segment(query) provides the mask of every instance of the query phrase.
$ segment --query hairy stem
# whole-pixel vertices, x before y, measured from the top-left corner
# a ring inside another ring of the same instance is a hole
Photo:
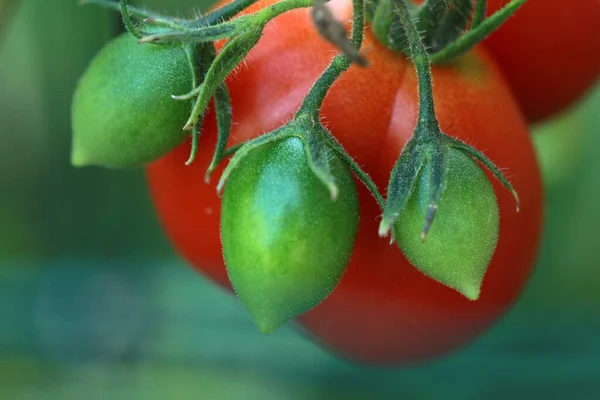
[[[352,63],[352,59],[345,54],[340,54],[335,57],[331,63],[315,83],[305,98],[299,110],[296,114],[296,118],[305,117],[311,118],[315,121],[319,121],[319,115],[324,100],[329,90],[337,78],[350,67]],[[364,0],[353,0],[353,19],[351,39],[353,45],[356,49],[360,49],[363,40],[364,32]]]
[[[418,120],[420,125],[427,129],[420,129],[415,131],[415,135],[427,135],[428,133],[439,132],[439,125],[435,114],[434,105],[431,66],[430,58],[415,24],[412,19],[406,3],[402,0],[395,0],[396,9],[409,44],[410,52],[410,56],[415,68],[418,80],[419,108],[419,115]]]
[[[127,4],[127,0],[120,0],[120,7],[123,19],[124,24],[128,31],[137,38],[140,39],[144,36],[138,29],[133,22],[129,13]]]

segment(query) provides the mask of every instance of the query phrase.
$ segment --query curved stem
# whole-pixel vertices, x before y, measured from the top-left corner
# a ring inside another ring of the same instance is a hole
[[[339,76],[351,66],[353,61],[347,54],[343,53],[336,56],[328,67],[315,83],[304,100],[300,108],[296,114],[294,119],[310,118],[313,123],[317,123],[322,105],[323,101],[331,86]],[[380,193],[377,186],[369,176],[343,148],[332,135],[328,132],[324,137],[330,145],[373,195],[382,210],[386,202]],[[354,17],[353,21],[351,38],[352,44],[356,49],[360,49],[364,35],[364,21],[365,17],[364,0],[353,0]]]
[[[404,0],[395,0],[396,10],[407,37],[411,54],[410,56],[415,68],[418,80],[419,110],[418,124],[427,129],[416,130],[414,134],[420,136],[427,135],[427,133],[439,132],[439,125],[435,114],[433,94],[432,78],[430,58],[415,24],[412,20],[407,6]]]
[[[251,17],[254,17],[258,20],[264,25],[269,21],[282,14],[288,11],[299,8],[305,8],[313,6],[313,0],[282,0],[274,4],[259,11]]]
[[[482,164],[497,178],[506,189],[510,191],[514,198],[516,203],[516,209],[518,213],[520,209],[520,199],[517,192],[512,185],[510,181],[506,178],[502,172],[494,163],[475,148],[455,138],[447,137],[446,139],[453,148],[461,151]]]
[[[210,42],[231,37],[237,34],[242,34],[248,30],[261,29],[270,21],[281,14],[294,9],[308,7],[312,5],[312,0],[282,0],[282,1],[261,10],[253,14],[244,15],[230,21],[218,23],[213,25],[201,24],[199,19],[195,24],[197,27],[183,30],[179,29],[167,32],[162,32],[145,36],[138,42],[142,43],[153,43],[173,41],[182,42],[187,42],[191,41],[200,42]],[[238,8],[234,8],[223,15],[227,16]],[[241,6],[245,5],[244,0],[240,0]],[[209,14],[206,21],[210,21],[211,14]]]
[[[140,39],[143,37],[142,33],[139,31],[133,22],[129,13],[127,4],[127,0],[120,0],[120,7],[124,24],[128,31],[137,38]]]
[[[352,63],[352,59],[345,54],[340,54],[335,57],[331,63],[315,83],[305,98],[295,117],[297,119],[304,117],[308,117],[315,121],[319,121],[319,116],[325,96],[337,78],[350,67]],[[353,21],[351,39],[353,45],[356,49],[360,49],[363,40],[364,32],[364,0],[353,0]]]
[[[209,67],[204,77],[204,82],[198,86],[199,91],[197,99],[191,114],[184,128],[186,130],[191,130],[205,110],[218,87],[241,61],[245,58],[248,53],[256,44],[262,35],[262,31],[249,31],[242,35],[237,36],[228,43],[216,57]]]
[[[213,25],[222,22],[227,21],[234,17],[242,11],[258,1],[256,0],[236,0],[232,2],[227,4],[200,18],[195,22],[197,26],[208,25]]]
[[[370,177],[356,162],[331,135],[327,135],[327,139],[330,145],[342,159],[345,163],[355,174],[372,194],[380,207],[383,211],[385,204],[385,200],[380,193],[378,188],[374,181]]]
[[[512,0],[510,3],[479,24],[476,28],[469,31],[454,42],[443,49],[431,55],[431,61],[435,64],[437,64],[451,61],[472,49],[476,45],[495,30],[520,8],[528,0]]]

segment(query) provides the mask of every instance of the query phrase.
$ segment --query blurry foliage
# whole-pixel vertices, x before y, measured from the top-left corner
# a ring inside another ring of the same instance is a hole
[[[598,256],[599,239],[597,229],[600,224],[600,143],[600,85],[597,85],[578,106],[544,125],[534,128],[534,138],[546,186],[545,223],[543,241],[534,279],[529,288],[532,304],[542,303],[555,309],[591,308],[596,310],[600,301],[600,260]]]
[[[0,194],[0,258],[42,259],[67,256],[101,257],[106,258],[131,256],[140,257],[165,256],[171,252],[158,228],[145,190],[142,171],[113,171],[98,169],[74,169],[69,163],[70,141],[70,103],[77,80],[100,47],[121,29],[120,16],[92,6],[80,7],[77,0],[23,0],[0,41]]]

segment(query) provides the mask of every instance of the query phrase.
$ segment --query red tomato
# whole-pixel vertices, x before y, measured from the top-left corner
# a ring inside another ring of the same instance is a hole
[[[412,267],[397,247],[377,235],[380,211],[369,192],[358,182],[361,219],[356,245],[347,271],[338,287],[323,303],[299,319],[299,323],[321,344],[337,354],[352,360],[376,364],[401,363],[433,357],[457,348],[477,337],[505,313],[520,292],[531,271],[538,244],[542,211],[542,193],[539,173],[526,125],[507,87],[488,56],[479,49],[451,67],[435,68],[434,75],[436,108],[442,128],[449,134],[475,145],[506,171],[519,192],[522,202],[521,212],[517,213],[510,193],[494,181],[501,214],[500,238],[478,302],[468,301],[456,292],[429,279]],[[416,77],[411,64],[403,57],[387,51],[367,31],[364,48],[371,62],[369,69],[351,67],[333,87],[325,100],[323,115],[326,125],[381,188],[386,188],[390,171],[416,124],[418,106]],[[274,129],[290,119],[313,83],[337,52],[315,33],[307,9],[284,14],[267,26],[264,36],[250,54],[244,67],[228,80],[232,100],[234,121],[231,145]],[[216,130],[213,112],[207,115],[197,159],[191,167],[183,166],[190,149],[188,143],[148,167],[148,181],[159,216],[175,248],[202,273],[221,285],[230,287],[222,259],[219,237],[220,206],[214,182],[207,186],[202,180],[215,145]],[[349,21],[351,15],[351,1],[334,0],[331,4],[338,18]],[[254,8],[263,7],[273,0],[259,2]]]
[[[483,43],[493,55],[513,90],[523,111],[529,121],[538,121],[552,116],[566,109],[581,99],[588,89],[594,85],[600,75],[600,35],[598,26],[600,25],[600,0],[579,0],[575,1],[553,0],[528,0],[516,13]],[[497,11],[510,0],[488,0],[488,14]]]

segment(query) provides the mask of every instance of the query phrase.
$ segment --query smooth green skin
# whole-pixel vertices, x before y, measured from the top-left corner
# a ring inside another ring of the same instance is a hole
[[[189,102],[172,100],[171,96],[189,92],[193,87],[192,72],[184,48],[149,44],[138,44],[136,38],[126,33],[109,42],[95,57],[79,81],[72,104],[72,123],[73,135],[71,161],[74,166],[137,167],[155,160],[168,153],[185,140],[188,134],[182,129],[192,108]]]
[[[425,169],[421,174],[406,207],[401,213],[394,227],[395,240],[410,262],[423,273],[435,280],[456,290],[470,300],[475,300],[479,297],[484,276],[497,244],[499,232],[499,210],[493,187],[482,169],[471,158],[457,150],[451,149],[448,155],[448,171],[446,188],[443,194],[436,217],[425,241],[420,241],[428,202],[430,169]]]
[[[346,269],[353,247],[359,219],[359,211],[356,189],[351,173],[336,155],[331,161],[331,170],[339,189],[337,200],[332,200],[329,190],[316,176],[309,167],[303,142],[297,138],[288,138],[261,147],[250,153],[230,175],[223,192],[221,222],[221,239],[225,262],[232,286],[261,332],[269,333],[319,304],[333,291]]]

